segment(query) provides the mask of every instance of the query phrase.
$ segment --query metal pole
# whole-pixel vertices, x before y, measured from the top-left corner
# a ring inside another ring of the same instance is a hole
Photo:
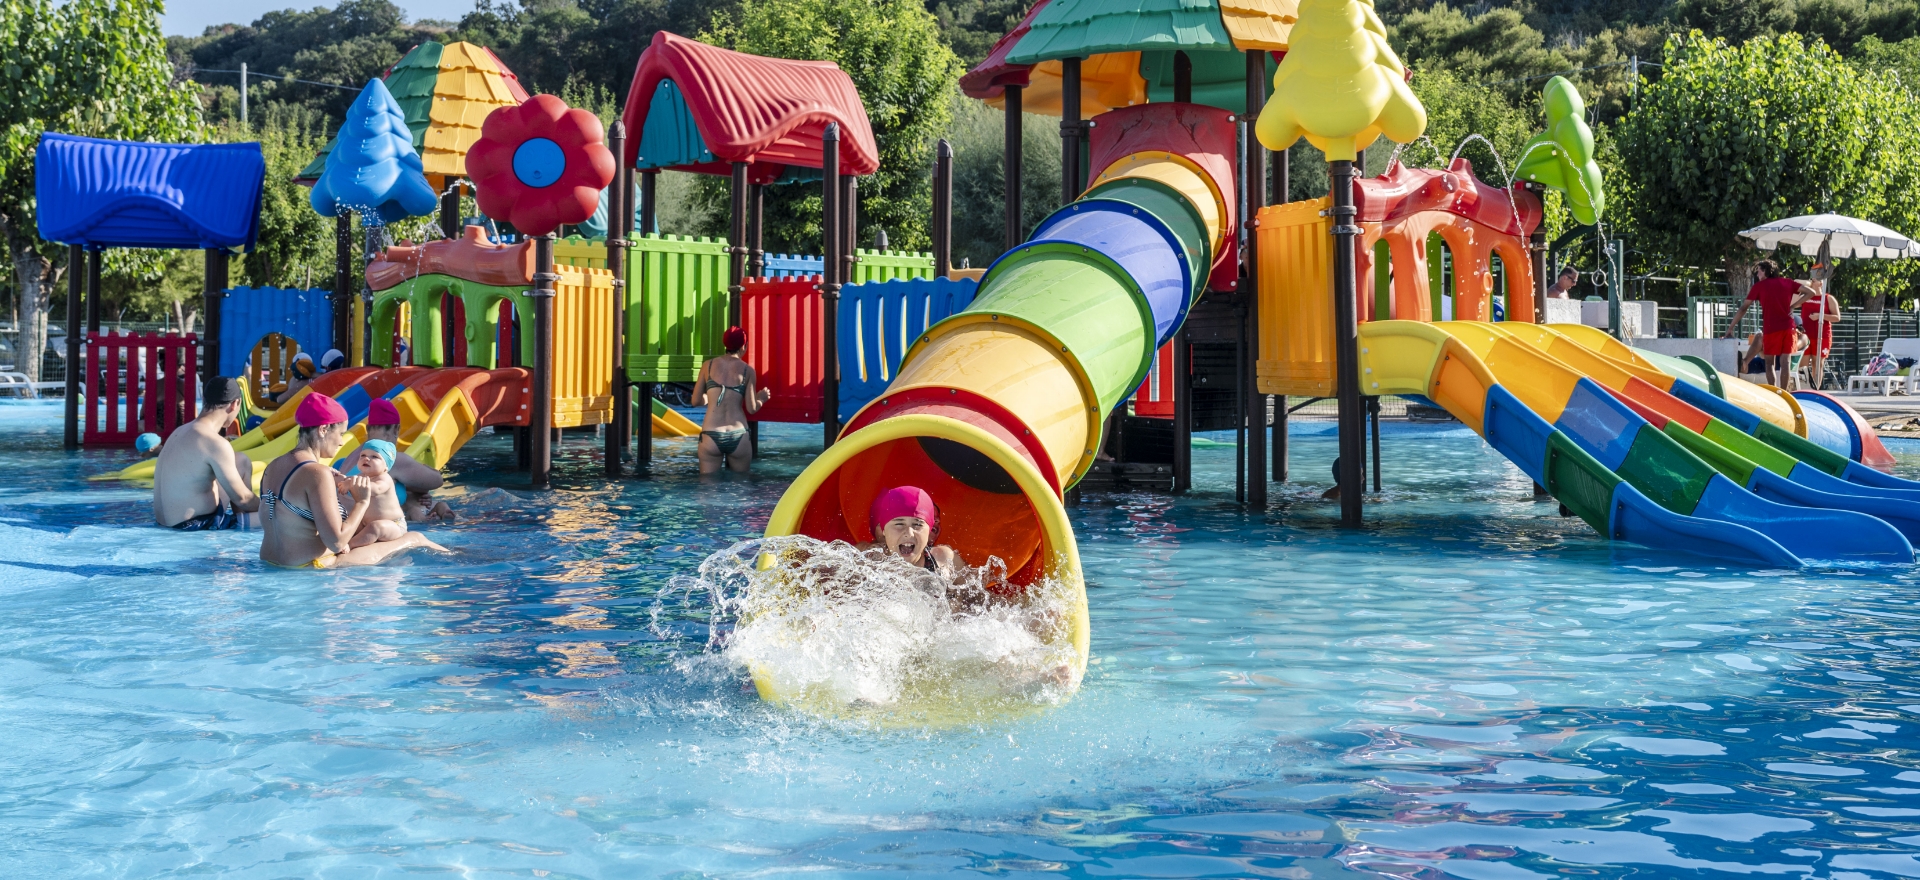
[[[1529,237],[1528,246],[1534,279],[1535,321],[1541,324],[1547,323],[1546,302],[1549,280],[1547,276],[1547,255],[1546,236],[1543,222]],[[1538,184],[1528,183],[1528,188],[1538,196],[1544,194],[1545,187]]]
[[[753,184],[750,188],[750,232],[749,236],[750,246],[748,273],[751,277],[764,277],[766,264],[764,246],[765,204],[765,194],[766,186],[762,184]]]
[[[449,177],[441,197],[439,224],[444,238],[454,238],[462,234],[462,221],[460,207],[462,184],[458,178]]]
[[[933,243],[935,276],[939,278],[947,277],[952,267],[952,190],[953,152],[950,143],[942,138],[936,145],[933,184]]]
[[[1381,429],[1380,425],[1381,405],[1379,396],[1366,397],[1370,427],[1371,453],[1370,457],[1373,491],[1377,493],[1382,491],[1382,483],[1380,449]]]
[[[1191,441],[1193,432],[1190,340],[1187,328],[1183,326],[1175,332],[1172,342],[1172,357],[1174,408],[1174,481],[1173,490],[1176,495],[1191,490]]]
[[[610,422],[604,435],[604,463],[606,475],[617,477],[623,474],[622,462],[632,417],[625,361],[626,256],[632,216],[630,202],[630,170],[622,159],[617,167],[608,198],[608,233],[606,267],[612,277],[611,355],[613,359],[610,388]],[[615,157],[624,157],[625,125],[617,119],[609,128],[607,144]]]
[[[743,162],[733,162],[730,185],[731,221],[729,248],[730,262],[728,316],[728,324],[737,326],[743,324],[742,302],[743,282],[748,254],[747,240],[748,200],[747,165]]]
[[[1271,434],[1272,446],[1272,472],[1274,480],[1284,482],[1289,478],[1288,420],[1290,415],[1287,395],[1275,396]],[[1270,203],[1284,204],[1290,200],[1290,148],[1276,152],[1272,182],[1274,194]]]
[[[1183,103],[1192,103],[1192,60],[1183,50],[1177,50],[1174,57],[1174,74],[1173,101]],[[1248,116],[1252,116],[1254,112],[1250,107]],[[1250,51],[1249,55],[1257,54]]]
[[[1333,272],[1333,290],[1335,313],[1336,380],[1338,411],[1339,470],[1337,480],[1340,490],[1342,527],[1355,528],[1361,526],[1364,483],[1362,465],[1365,449],[1364,406],[1358,380],[1355,247],[1363,229],[1353,222],[1357,212],[1353,203],[1354,181],[1357,173],[1353,159],[1331,161],[1333,233],[1335,249]]]
[[[86,330],[89,334],[98,332],[100,328],[102,303],[102,272],[103,251],[96,250],[88,253],[85,311]]]
[[[1246,233],[1243,251],[1244,278],[1241,284],[1241,297],[1246,306],[1246,328],[1244,334],[1247,350],[1241,384],[1249,417],[1244,457],[1249,477],[1247,503],[1256,507],[1264,507],[1267,502],[1267,480],[1263,478],[1267,456],[1268,422],[1268,397],[1258,389],[1258,361],[1261,354],[1259,284],[1258,213],[1267,203],[1267,152],[1255,135],[1254,126],[1266,99],[1264,53],[1259,51],[1246,52],[1246,111],[1244,115],[1244,161],[1243,178],[1248,203],[1243,216]],[[1179,61],[1186,53],[1180,53],[1176,58],[1176,75],[1180,69]]]
[[[840,240],[843,268],[839,278],[841,286],[858,283],[859,239],[858,212],[859,189],[857,178],[849,174],[841,177],[843,188],[841,207],[844,217]]]
[[[240,65],[240,120],[245,126],[248,122],[249,93],[248,84],[248,64],[243,61]]]
[[[221,248],[207,248],[205,252],[205,281],[203,289],[203,335],[201,339],[201,352],[203,359],[201,372],[203,380],[209,380],[219,375],[221,317],[222,305],[228,280],[228,254]]]
[[[1060,128],[1062,143],[1062,205],[1071,202],[1080,194],[1083,177],[1080,167],[1081,109],[1081,58],[1063,58],[1062,117]]]
[[[334,289],[332,347],[344,352],[351,350],[352,298],[354,294],[352,287],[352,219],[350,213],[344,211],[335,217],[336,255],[336,268]]]
[[[550,488],[552,461],[553,386],[553,316],[554,284],[560,277],[554,270],[553,253],[554,234],[533,236],[535,263],[533,298],[535,344],[532,378],[532,408],[530,414],[530,481],[532,489],[541,490]]]
[[[643,472],[651,467],[652,459],[652,406],[655,394],[654,382],[643,381],[638,383],[635,405],[638,410],[636,422],[641,427],[636,432],[636,472]],[[640,173],[640,235],[656,233],[657,219],[657,188],[660,171],[650,169]],[[646,289],[643,283],[631,292],[635,307],[641,310],[641,326],[646,327],[648,302]],[[647,252],[642,250],[636,260],[635,271],[629,271],[629,277],[638,276],[645,279]]]
[[[1005,248],[1010,251],[1021,243],[1025,235],[1022,217],[1022,179],[1023,147],[1022,86],[1005,86],[1004,177],[1003,181],[1005,209]]]
[[[68,297],[66,313],[66,344],[63,428],[63,443],[68,450],[80,446],[79,410],[80,382],[82,366],[82,341],[79,333],[75,332],[81,321],[82,309],[82,278],[83,266],[87,261],[86,252],[81,245],[69,245],[68,258]]]
[[[842,220],[843,207],[839,155],[840,129],[838,123],[829,123],[822,136],[823,152],[823,248],[823,271],[820,288],[822,295],[823,319],[823,413],[823,448],[831,447],[837,437],[837,381],[830,371],[835,361],[829,345],[838,344],[834,327],[841,274],[844,268],[840,253],[846,228]]]

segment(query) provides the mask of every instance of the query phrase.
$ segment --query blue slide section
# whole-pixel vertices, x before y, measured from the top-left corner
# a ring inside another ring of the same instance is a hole
[[[1853,491],[1864,487],[1852,487],[1846,492],[1823,491],[1761,467],[1755,469],[1747,489],[1762,498],[1795,506],[1851,511],[1873,517],[1893,527],[1911,542],[1920,540],[1920,499],[1904,499],[1858,494]],[[1844,486],[1848,484],[1823,474],[1827,479]],[[1807,466],[1798,465],[1796,471]]]

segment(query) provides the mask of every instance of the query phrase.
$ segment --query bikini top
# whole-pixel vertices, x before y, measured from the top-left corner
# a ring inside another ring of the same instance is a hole
[[[319,461],[310,460],[300,462],[287,473],[278,491],[269,491],[261,493],[261,497],[265,504],[268,518],[274,520],[276,512],[276,504],[281,505],[297,515],[309,521],[315,521],[312,512],[295,505],[285,499],[284,491],[286,486],[297,471],[307,464],[319,464]],[[345,510],[340,508],[337,495],[335,499],[340,520],[345,520]]]
[[[744,398],[746,394],[747,383],[744,381],[737,385],[724,385],[710,378],[705,381],[704,390],[715,388],[720,388],[723,392],[732,391]]]

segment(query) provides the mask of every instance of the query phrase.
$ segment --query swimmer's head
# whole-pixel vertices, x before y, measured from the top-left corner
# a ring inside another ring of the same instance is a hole
[[[931,546],[939,530],[939,510],[930,495],[918,487],[902,486],[888,490],[875,499],[870,509],[870,527],[875,541],[883,545],[888,552],[896,554],[914,564],[921,563],[927,548]]]

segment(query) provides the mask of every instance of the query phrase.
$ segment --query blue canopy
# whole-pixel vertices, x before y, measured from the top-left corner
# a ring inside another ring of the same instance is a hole
[[[243,247],[250,250],[257,239],[265,164],[259,143],[189,145],[134,142],[80,137],[49,132],[42,135],[36,153],[36,188],[39,235],[44,240],[93,248],[118,247],[199,249]]]

